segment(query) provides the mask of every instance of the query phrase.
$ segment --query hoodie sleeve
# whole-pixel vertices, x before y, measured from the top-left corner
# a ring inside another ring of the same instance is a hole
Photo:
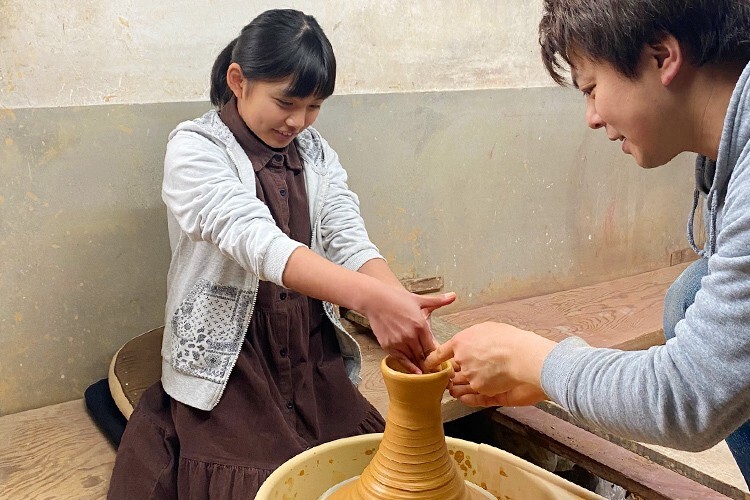
[[[722,227],[716,241],[716,249],[708,261],[709,275],[704,277],[694,302],[676,328],[676,338],[646,351],[628,352],[590,347],[578,338],[563,340],[546,358],[542,373],[542,385],[547,394],[574,415],[609,431],[631,439],[693,451],[708,449],[750,419],[750,209],[750,157],[747,152],[735,167],[727,190]]]
[[[292,252],[302,244],[287,237],[277,226],[267,207],[239,178],[225,149],[197,132],[183,130],[175,133],[168,143],[165,160],[162,196],[167,208],[174,216],[181,229],[191,240],[208,242],[218,247],[223,254],[234,260],[246,270],[255,274],[261,279],[282,285],[282,274]]]
[[[351,270],[357,270],[365,263],[374,258],[383,258],[376,247],[370,240],[360,213],[359,200],[356,194],[350,190],[347,184],[347,174],[342,166],[336,153],[316,131],[316,136],[321,140],[322,152],[330,180],[325,204],[322,208],[320,229],[326,256],[333,262]]]

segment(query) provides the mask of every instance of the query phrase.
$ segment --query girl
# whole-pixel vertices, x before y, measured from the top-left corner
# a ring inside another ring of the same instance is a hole
[[[211,101],[219,110],[178,126],[170,136],[166,151],[163,198],[167,206],[172,259],[169,271],[161,382],[145,392],[124,433],[111,481],[109,498],[251,498],[274,469],[299,452],[330,440],[384,429],[383,419],[351,383],[358,382],[360,355],[358,346],[337,321],[331,302],[366,313],[381,346],[419,373],[419,363],[434,346],[427,319],[432,310],[452,302],[455,296],[421,297],[405,291],[368,238],[359,213],[357,196],[349,190],[337,155],[311,126],[324,100],[334,92],[336,65],[331,45],[314,18],[292,10],[272,10],[259,15],[218,56],[211,74]]]

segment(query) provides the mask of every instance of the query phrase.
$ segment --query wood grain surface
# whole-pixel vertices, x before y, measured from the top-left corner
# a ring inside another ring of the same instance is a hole
[[[486,321],[509,323],[519,328],[533,331],[551,340],[560,341],[570,336],[579,336],[591,345],[597,347],[609,347],[630,350],[644,349],[663,343],[663,301],[667,289],[688,264],[682,264],[638,275],[546,295],[508,302],[488,305],[443,316],[443,320],[463,328]]]
[[[629,349],[645,348],[662,342],[661,319],[664,292],[686,265],[678,265],[661,270],[568,291],[501,304],[495,304],[432,319],[432,330],[438,340],[443,342],[465,327],[484,321],[504,321],[539,333],[557,341],[576,334],[593,345]],[[0,418],[0,498],[47,499],[92,499],[105,497],[116,452],[90,418],[81,399]],[[720,498],[719,493],[678,474],[679,463],[667,468],[537,408],[524,409],[502,409],[495,418],[497,422],[527,433],[529,437],[543,442],[554,452],[570,458],[605,478],[622,485],[648,498],[698,498]],[[363,356],[361,391],[382,414],[387,413],[388,399],[380,371],[380,361],[385,355],[369,329],[343,318],[342,322],[361,344]],[[443,420],[450,421],[477,411],[461,404],[445,392],[442,403]],[[437,284],[421,284],[429,289]],[[723,490],[731,495],[737,491]]]
[[[0,418],[0,499],[70,499],[80,500],[105,498],[115,457],[115,450],[88,415],[82,399],[6,416]]]

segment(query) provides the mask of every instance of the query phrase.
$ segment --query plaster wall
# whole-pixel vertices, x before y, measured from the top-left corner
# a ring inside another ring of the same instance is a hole
[[[0,218],[0,343],[0,415],[77,398],[90,383],[105,376],[111,356],[127,339],[164,323],[165,280],[170,256],[160,186],[166,136],[179,121],[196,117],[207,110],[208,73],[216,55],[244,24],[266,8],[294,6],[316,16],[332,40],[339,64],[337,94],[327,101],[316,125],[337,151],[358,194],[370,235],[401,277],[440,275],[459,298],[455,308],[540,294],[645,271],[669,264],[669,253],[686,247],[683,230],[692,195],[692,159],[685,157],[655,171],[641,171],[602,135],[583,127],[583,101],[577,92],[553,87],[539,60],[536,31],[542,0],[360,1],[327,0],[287,1],[187,0],[176,5],[134,0],[111,2],[89,0],[31,1],[0,1]]]
[[[337,92],[341,94],[536,87],[552,85],[540,62],[536,32],[542,0],[416,0],[408,2],[393,0],[291,0],[285,1],[255,0],[190,0],[168,3],[139,0],[108,2],[97,0],[61,0],[51,4],[39,1],[5,0],[0,7],[0,107],[19,108],[198,101],[208,99],[210,67],[218,54],[254,16],[269,8],[295,7],[315,16],[330,39],[337,56],[338,70]]]
[[[684,157],[663,168],[643,172],[602,135],[580,126],[581,102],[577,92],[553,88],[332,96],[316,125],[337,151],[350,175],[350,186],[358,193],[369,233],[400,277],[441,275],[460,298],[455,308],[545,293],[670,265],[669,252],[685,247],[684,222],[692,200],[692,160]],[[0,296],[0,415],[80,397],[87,384],[105,376],[111,355],[127,340],[162,323],[169,254],[165,213],[159,194],[166,137],[177,122],[202,114],[210,105],[202,102],[17,109],[0,113],[0,278],[4,291]]]

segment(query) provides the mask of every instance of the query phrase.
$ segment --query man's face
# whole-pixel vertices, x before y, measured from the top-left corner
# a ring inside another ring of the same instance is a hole
[[[676,123],[675,102],[668,88],[662,84],[657,60],[644,56],[635,79],[626,78],[609,63],[580,57],[573,57],[572,75],[574,83],[584,94],[586,101],[586,122],[591,129],[603,128],[611,141],[621,141],[623,152],[631,155],[642,168],[653,168],[665,164],[682,151],[680,138],[684,136],[683,124]]]

